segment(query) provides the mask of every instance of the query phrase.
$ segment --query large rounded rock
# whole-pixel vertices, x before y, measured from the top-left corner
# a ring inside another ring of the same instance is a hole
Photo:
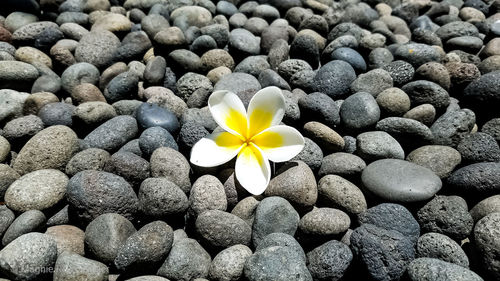
[[[250,226],[245,221],[233,214],[218,210],[209,210],[200,214],[197,218],[195,223],[196,231],[207,244],[210,247],[218,249],[224,249],[239,244],[249,246],[251,241],[251,235],[252,231]]]
[[[109,270],[107,266],[99,262],[89,259],[85,258],[80,255],[73,253],[69,252],[65,252],[58,257],[58,258],[54,268],[54,273],[53,280],[56,281],[72,280],[75,281],[104,281],[108,280]]]
[[[66,186],[68,182],[68,177],[63,173],[57,170],[39,170],[26,174],[10,185],[5,194],[5,199],[6,203],[10,209],[21,212],[32,210],[45,210],[52,207],[64,198],[66,191]]]
[[[361,179],[363,184],[368,191],[384,199],[397,202],[416,202],[426,200],[430,198],[441,189],[442,183],[438,176],[428,169],[423,167],[403,160],[393,159],[382,159],[374,162],[367,166],[363,171]]]
[[[227,201],[225,193],[224,187],[220,181],[216,177],[209,175],[204,175],[196,180],[192,187],[189,197],[189,207],[188,214],[193,217],[197,216],[208,210],[218,210],[225,211],[227,208]]]
[[[67,188],[67,197],[70,209],[82,222],[87,223],[91,221],[100,215],[107,213],[116,213],[124,216],[129,219],[133,219],[138,210],[138,200],[136,195],[130,184],[126,182],[123,178],[110,173],[98,171],[87,170],[78,173],[70,179]]]
[[[291,203],[303,208],[308,208],[315,204],[317,199],[317,187],[313,172],[303,161],[295,161],[294,162],[290,162],[277,171],[277,175],[270,181],[269,185],[265,191],[265,196],[279,196],[284,198],[291,202]]]
[[[477,223],[474,229],[474,241],[476,246],[479,250],[483,266],[494,280],[500,278],[500,233],[498,226],[500,222],[500,213],[496,212],[488,215],[477,222]]]
[[[16,239],[0,251],[0,272],[1,272],[10,279],[17,280],[41,280],[54,265],[57,258],[57,248],[56,243],[49,235],[38,233],[28,233]]]
[[[358,214],[366,210],[367,206],[365,198],[361,190],[355,185],[349,181],[337,175],[326,175],[320,179],[318,185],[319,201],[329,206],[341,209],[351,214]]]
[[[412,106],[415,106],[423,104],[430,104],[434,106],[438,110],[445,108],[450,104],[450,99],[449,95],[447,91],[437,84],[433,82],[424,80],[417,80],[404,85],[401,89],[409,96],[411,100]]]
[[[417,218],[424,232],[435,232],[444,234],[458,241],[466,238],[472,231],[474,223],[472,218],[468,211],[468,207],[466,201],[462,198],[458,196],[436,196],[436,197],[423,206],[417,213]]]
[[[173,215],[179,215],[184,213],[188,207],[188,199],[185,193],[177,185],[166,178],[149,178],[143,181],[139,189],[138,195],[140,211],[147,216],[157,218],[166,218]]]
[[[354,70],[351,65],[344,61],[334,60],[322,66],[318,71],[314,79],[315,90],[324,93],[333,98],[336,99],[343,96],[349,92],[349,88],[352,82],[356,79],[356,75]]]
[[[79,62],[86,62],[92,64],[98,68],[102,68],[110,65],[114,57],[114,53],[120,45],[120,40],[112,32],[105,30],[99,30],[90,32],[82,36],[77,47],[75,51],[75,59]]]
[[[388,133],[380,131],[373,131],[371,132],[366,132],[358,135],[356,139],[356,153],[362,158],[366,161],[373,161],[381,159],[389,158],[400,159],[404,159],[404,151],[400,144],[390,135]]]
[[[497,142],[494,137],[486,133],[478,132],[467,136],[458,144],[457,149],[465,163],[490,162],[500,162],[500,148]]]
[[[255,217],[252,229],[252,237],[253,243],[256,247],[264,237],[271,233],[280,232],[288,234],[293,236],[297,229],[299,222],[299,215],[288,201],[280,197],[267,197],[260,202],[255,211]]]
[[[484,281],[481,277],[472,271],[464,267],[437,259],[431,258],[419,258],[412,261],[408,266],[408,278],[412,281],[432,281],[436,280],[449,281]]]
[[[124,245],[126,241],[132,234],[136,233],[136,229],[130,221],[121,215],[114,213],[107,213],[99,216],[90,223],[88,225],[85,231],[85,245],[89,255],[104,263],[109,264],[113,263],[113,262],[117,256],[119,249]]]
[[[79,152],[72,157],[66,166],[66,170],[65,171],[68,176],[72,176],[79,172],[86,170],[103,170],[106,164],[110,158],[110,154],[106,151],[98,148],[90,148]]]
[[[252,255],[251,249],[246,246],[242,245],[234,245],[218,253],[214,258],[210,267],[209,274],[210,280],[218,281],[231,280],[237,280],[243,275],[243,271],[246,260]]]
[[[84,138],[84,142],[86,146],[106,150],[110,152],[118,150],[118,149],[136,136],[138,132],[138,128],[137,121],[131,116],[118,116],[109,120],[95,129]]]
[[[447,179],[447,184],[452,188],[458,192],[466,195],[483,198],[487,196],[497,194],[500,190],[500,163],[485,162],[483,163],[478,163],[469,165],[461,168],[453,172]]]
[[[158,275],[163,276],[172,280],[192,280],[196,278],[204,278],[208,276],[208,274],[211,262],[211,257],[195,239],[183,238],[174,243],[168,257],[158,271]]]
[[[464,98],[468,101],[473,103],[480,108],[485,107],[495,106],[499,104],[500,100],[498,96],[500,89],[500,71],[495,71],[483,75],[476,80],[470,83],[464,90]]]
[[[340,108],[340,113],[341,121],[346,128],[354,130],[359,130],[369,128],[375,125],[379,121],[380,117],[380,109],[374,97],[369,93],[363,92],[359,92],[352,95],[345,99]]]
[[[438,176],[442,179],[447,177],[461,162],[461,156],[459,152],[455,149],[447,146],[435,145],[429,145],[427,146],[423,146],[416,149],[409,154],[406,159],[408,161],[427,168],[431,170]]]
[[[417,257],[422,258],[420,257],[434,258],[459,265],[468,268],[469,266],[469,260],[466,254],[459,244],[452,239],[445,235],[437,233],[430,232],[423,235],[418,239],[417,246]]]
[[[415,255],[413,244],[406,236],[397,231],[380,228],[370,224],[364,224],[354,230],[350,238],[351,247],[355,257],[359,260],[361,264],[367,271],[370,277],[375,280],[397,280],[401,278],[411,260],[413,260]]]
[[[81,255],[85,255],[84,244],[84,239],[85,235],[84,231],[77,227],[70,225],[63,224],[52,226],[47,228],[46,234],[50,235],[56,241],[57,245],[58,255],[62,254],[64,252],[72,252]]]
[[[202,27],[208,25],[212,19],[212,15],[211,15],[210,11],[205,8],[198,6],[182,6],[172,11],[170,18],[173,23],[183,28],[186,28],[192,26]]]
[[[169,180],[177,185],[184,193],[188,193],[191,189],[190,174],[191,168],[187,159],[179,152],[171,148],[167,147],[162,147],[155,150],[152,155],[150,160],[151,174],[154,177],[165,177]]]
[[[119,151],[112,155],[106,164],[104,171],[123,177],[126,180],[133,186],[138,186],[144,180],[149,177],[150,173],[150,167],[149,162],[137,155],[131,152]]]
[[[34,81],[38,78],[39,74],[38,70],[30,64],[24,62],[16,61],[0,61],[0,88],[5,89],[9,89],[28,90]]]
[[[291,280],[302,281],[311,281],[313,280],[301,256],[299,255],[289,247],[275,246],[259,250],[249,258],[245,264],[244,273],[247,280],[252,281],[262,280],[285,281]]]
[[[72,156],[78,149],[78,138],[74,131],[67,127],[60,125],[56,125],[45,129],[39,132],[26,143],[19,153],[14,163],[13,168],[21,175],[37,170],[46,169],[56,169],[63,170]]]
[[[171,248],[173,241],[173,230],[169,225],[162,221],[155,221],[144,226],[139,230],[128,237],[124,244],[118,250],[114,263],[119,270],[141,270],[154,268],[158,266],[166,257]]]
[[[353,255],[349,247],[344,243],[334,240],[332,240],[321,245],[307,253],[307,266],[314,280],[326,280],[337,281],[343,277],[353,258]]]

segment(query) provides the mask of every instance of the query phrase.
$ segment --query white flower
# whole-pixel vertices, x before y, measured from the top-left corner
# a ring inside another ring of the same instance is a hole
[[[255,195],[263,193],[269,183],[271,175],[269,160],[276,162],[288,161],[297,155],[304,148],[304,138],[296,129],[285,125],[279,125],[285,113],[285,101],[281,90],[276,87],[267,87],[257,92],[250,101],[247,112],[242,102],[236,94],[228,91],[217,91],[211,94],[208,101],[208,105],[212,115],[219,126],[223,128],[226,132],[213,133],[197,142],[192,148],[190,162],[198,166],[205,167],[212,167],[228,162],[236,156],[235,174],[238,181],[246,190]]]

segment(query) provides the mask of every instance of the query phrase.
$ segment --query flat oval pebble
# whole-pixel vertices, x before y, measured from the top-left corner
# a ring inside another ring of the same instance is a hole
[[[426,200],[430,198],[441,189],[442,183],[438,176],[430,170],[421,166],[403,160],[393,159],[384,159],[373,162],[364,169],[361,177],[363,184],[367,190],[381,198],[391,201],[398,202],[416,202]]]

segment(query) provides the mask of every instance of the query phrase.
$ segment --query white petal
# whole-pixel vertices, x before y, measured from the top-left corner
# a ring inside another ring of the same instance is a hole
[[[276,87],[273,86],[267,87],[257,92],[250,101],[248,109],[249,130],[249,137],[253,136],[266,129],[272,126],[277,125],[280,123],[285,113],[285,99],[280,89]]]
[[[252,142],[261,149],[265,156],[270,160],[274,162],[280,162],[287,161],[291,159],[301,152],[304,146],[304,138],[295,128],[284,125],[277,125],[279,126],[274,126],[267,129],[252,138]]]
[[[209,108],[214,119],[220,127],[235,135],[246,136],[248,124],[246,110],[240,98],[234,93],[227,91],[216,91],[210,95],[208,102]]]
[[[226,132],[221,132],[217,133],[214,133],[203,138],[194,145],[191,151],[190,162],[198,166],[205,167],[212,167],[220,165],[229,161],[236,156],[244,145],[242,141],[238,137]]]
[[[265,157],[260,149],[251,144],[242,149],[237,158],[235,168],[235,174],[238,181],[247,191],[254,195],[258,195],[263,193],[269,184],[271,173],[269,161]]]

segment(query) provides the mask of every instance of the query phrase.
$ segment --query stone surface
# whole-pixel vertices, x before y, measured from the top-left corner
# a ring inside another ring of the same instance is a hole
[[[408,275],[410,280],[415,281],[427,281],[439,279],[445,281],[457,280],[461,280],[482,281],[483,280],[480,276],[464,267],[436,259],[430,258],[419,258],[412,261],[408,266]]]
[[[423,257],[440,259],[441,260],[459,265],[468,269],[469,265],[469,260],[466,254],[459,244],[452,239],[445,235],[440,234],[438,233],[430,232],[421,236],[418,240],[416,249],[417,253],[417,257],[421,258]]]

